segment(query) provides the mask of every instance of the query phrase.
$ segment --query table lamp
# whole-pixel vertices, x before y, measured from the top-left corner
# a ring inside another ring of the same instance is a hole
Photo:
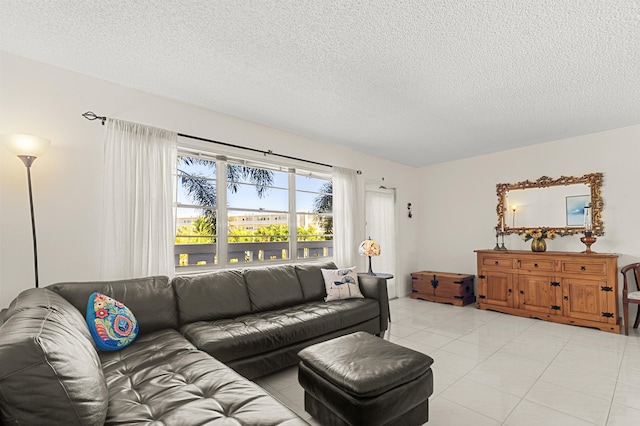
[[[368,256],[368,270],[367,275],[376,275],[372,270],[371,263],[371,256],[379,256],[381,253],[380,245],[369,237],[368,239],[362,242],[359,246],[359,255],[364,256]]]

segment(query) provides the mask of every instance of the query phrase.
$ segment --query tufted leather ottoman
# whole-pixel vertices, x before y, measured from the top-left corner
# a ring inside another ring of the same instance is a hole
[[[305,410],[323,425],[364,425],[368,426],[387,425],[420,425],[428,421],[428,398],[433,392],[432,357],[392,343],[364,332],[358,332],[304,348],[298,355],[300,359],[298,380],[305,391]]]

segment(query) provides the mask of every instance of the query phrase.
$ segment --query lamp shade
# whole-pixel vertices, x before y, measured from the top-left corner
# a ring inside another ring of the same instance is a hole
[[[47,139],[32,135],[18,134],[12,134],[8,135],[3,135],[0,139],[7,149],[18,156],[23,156],[38,157],[49,148],[51,141]]]
[[[360,244],[358,251],[361,256],[379,256],[381,253],[381,249],[379,244],[375,241],[371,239],[367,239]]]

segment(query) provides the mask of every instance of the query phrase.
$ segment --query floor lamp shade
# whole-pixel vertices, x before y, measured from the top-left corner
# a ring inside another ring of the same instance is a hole
[[[36,158],[49,148],[51,143],[50,140],[36,136],[21,134],[14,134],[10,135],[2,135],[2,141],[6,148],[17,156],[25,156],[36,157]]]
[[[367,275],[375,275],[372,270],[371,263],[371,256],[380,256],[381,252],[380,244],[370,238],[361,243],[359,247],[358,251],[361,256],[368,256],[368,270]]]
[[[45,151],[51,144],[50,140],[36,136],[20,134],[13,134],[11,135],[3,135],[0,139],[5,147],[20,158],[26,166],[28,186],[28,193],[30,206],[34,259],[35,287],[39,286],[38,270],[37,247],[36,233],[32,189],[30,169],[33,161]]]

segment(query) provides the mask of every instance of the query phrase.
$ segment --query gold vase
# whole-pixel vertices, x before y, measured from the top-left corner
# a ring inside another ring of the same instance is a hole
[[[531,250],[534,252],[545,252],[547,248],[545,239],[543,238],[533,238],[532,241],[531,246]]]

